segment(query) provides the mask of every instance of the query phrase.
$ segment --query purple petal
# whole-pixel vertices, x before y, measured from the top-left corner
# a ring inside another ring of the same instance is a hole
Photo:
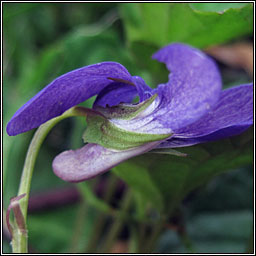
[[[166,63],[168,68],[174,72],[169,75],[169,82],[166,84],[160,84],[157,89],[152,90],[144,89],[150,94],[158,93],[158,96],[153,103],[145,111],[141,112],[139,116],[131,120],[110,120],[116,125],[121,128],[126,130],[144,133],[161,134],[173,132],[196,121],[212,108],[217,102],[219,98],[221,87],[221,81],[218,69],[213,61],[203,53],[198,50],[182,44],[172,44],[163,48],[152,57]],[[137,79],[137,85],[143,87],[143,81]],[[138,89],[139,94],[143,96],[142,92]]]
[[[169,80],[167,84],[158,86],[158,93],[162,100],[161,111],[155,114],[159,123],[175,131],[196,121],[207,112],[208,112],[211,107],[215,105],[218,100],[221,89],[221,78],[218,70],[213,60],[200,51],[196,49],[186,45],[176,43],[166,46],[153,55],[153,58],[165,63],[168,69],[172,72],[169,76]]]
[[[183,138],[175,137],[175,135],[172,139],[168,140],[167,140],[160,144],[157,148],[172,148],[185,147],[192,146],[197,144],[209,142],[223,139],[240,134],[249,128],[252,125],[242,125],[240,126],[233,126],[225,128],[204,136],[191,138]]]
[[[94,103],[94,107],[99,106],[106,107],[107,105],[111,107],[117,105],[121,103],[131,103],[138,94],[140,99],[139,103],[140,102],[144,101],[153,95],[153,89],[149,87],[141,77],[137,76],[133,76],[132,79],[133,83],[133,87],[129,84],[117,82],[118,83],[113,83],[103,89],[97,97],[96,101]]]
[[[136,87],[129,84],[121,83],[114,82],[103,89],[99,94],[96,99],[94,103],[94,107],[97,106],[106,107],[107,105],[111,107],[117,105],[121,103],[131,103],[138,93]]]
[[[196,122],[189,126],[176,132],[176,137],[185,137],[187,138],[203,136],[210,134],[221,129],[228,128],[231,133],[232,131],[231,127],[234,127],[235,134],[239,126],[240,127],[247,127],[253,124],[253,84],[248,84],[246,85],[242,85],[227,89],[222,91],[220,99],[217,105],[210,111],[204,116]]]
[[[133,81],[137,89],[139,97],[140,97],[140,102],[144,101],[152,96],[153,96],[154,92],[154,90],[148,86],[142,78],[138,76],[133,76]]]
[[[10,121],[7,126],[7,133],[10,135],[16,135],[37,127],[50,119],[60,115],[68,109],[75,105],[76,105],[97,94],[108,85],[113,82],[109,77],[128,81],[131,83],[132,78],[127,70],[121,64],[113,62],[104,62],[98,64],[87,66],[67,73],[59,77],[52,82],[31,99],[22,107],[16,112]]]
[[[253,124],[253,86],[251,83],[246,85],[242,85],[224,90],[221,94],[220,100],[216,106],[204,116],[196,122],[179,131],[169,140],[161,144],[161,147],[179,147],[188,146],[204,142],[217,140],[240,134]]]
[[[58,155],[54,160],[52,165],[55,174],[62,179],[69,182],[79,182],[95,177],[95,176],[107,171],[113,167],[126,160],[137,155],[144,153],[150,150],[161,142],[151,142],[135,148],[128,150],[122,151],[118,151],[105,148],[97,144],[88,144],[81,148],[76,150],[72,150],[66,151]]]

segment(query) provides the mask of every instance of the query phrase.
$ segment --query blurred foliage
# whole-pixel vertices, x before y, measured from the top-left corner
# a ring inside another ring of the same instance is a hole
[[[35,214],[29,216],[29,221],[28,228],[30,232],[34,236],[31,236],[31,244],[33,245],[33,249],[42,253],[48,253],[49,251],[52,253],[65,253],[69,251],[72,245],[72,232],[76,221],[77,213],[79,209],[78,204],[70,206],[65,206],[65,208],[61,210],[61,209],[54,210],[50,212],[43,212],[35,215]],[[80,223],[82,229],[82,233],[80,238],[82,242],[81,246],[84,248],[88,242],[90,235],[93,231],[93,225],[95,217],[93,212],[89,212],[87,217],[82,224]],[[65,223],[65,225],[62,224]]]
[[[165,253],[173,252],[171,253],[194,253],[192,252],[203,253],[207,252],[210,253],[245,253],[247,249],[248,238],[251,234],[253,217],[250,211],[242,211],[216,212],[205,212],[189,218],[187,221],[187,232],[193,244],[193,249],[188,250],[184,246],[175,232],[171,230],[166,231],[161,238],[158,245],[158,252]]]
[[[206,186],[193,192],[185,201],[183,205],[184,217],[188,234],[193,243],[195,251],[203,253],[206,251],[210,253],[216,253],[220,252],[225,253],[244,253],[248,248],[248,237],[251,236],[253,216],[250,209],[253,207],[253,182],[251,178],[251,168],[245,169],[237,169],[219,176],[214,179]],[[174,253],[184,253],[192,252],[185,248],[181,240],[175,231],[171,229],[162,234],[158,244],[159,252],[164,253],[171,251]]]
[[[226,4],[220,3],[206,3],[190,4],[186,3],[176,4],[159,4],[155,3],[131,4],[130,3],[121,5],[121,14],[124,21],[126,34],[128,39],[128,44],[138,65],[151,71],[157,79],[155,85],[160,82],[165,82],[161,77],[167,77],[162,64],[150,59],[153,53],[159,48],[172,42],[183,42],[201,48],[205,48],[214,45],[227,42],[233,39],[236,39],[246,35],[251,35],[253,28],[252,5],[235,3]],[[217,12],[221,10],[225,12]],[[146,58],[148,61],[144,61]]]
[[[225,2],[223,3],[219,2],[217,3],[190,3],[190,5],[193,9],[201,11],[218,12],[222,13],[224,11],[230,8],[239,8],[243,7],[249,3],[234,3],[236,2],[230,3]]]
[[[125,162],[114,168],[114,172],[120,177],[124,179],[129,185],[143,194],[145,198],[151,202],[160,210],[165,206],[164,210],[168,212],[176,208],[188,193],[199,186],[211,180],[214,176],[231,169],[249,164],[253,162],[252,141],[252,129],[239,136],[220,141],[183,148],[179,151],[188,155],[185,157],[180,157],[169,155],[150,154],[150,153],[139,156]]]
[[[212,11],[207,11],[206,13],[205,9],[209,10],[212,5],[212,3],[202,5],[206,7],[201,11],[195,10],[188,4],[168,4],[168,3],[159,5],[154,3],[150,4],[145,3],[143,4],[130,4],[122,5],[122,14],[125,21],[126,34],[130,42],[139,41],[145,41],[154,44],[159,47],[167,44],[171,42],[183,42],[201,48],[216,44],[224,43],[232,39],[246,35],[251,34],[253,30],[252,5],[248,4],[242,7],[239,5],[234,4],[232,7],[240,7],[242,8],[230,8],[221,13],[215,11],[215,5]]]
[[[252,36],[253,12],[252,4],[236,3],[184,3],[160,4],[142,3],[138,4],[96,3],[3,3],[3,10],[3,76],[3,112],[4,202],[4,208],[8,206],[10,197],[16,195],[22,168],[28,146],[34,131],[8,138],[4,128],[16,110],[54,78],[75,68],[103,61],[117,61],[124,65],[132,75],[142,76],[149,85],[153,87],[167,80],[168,73],[164,65],[150,59],[152,53],[164,45],[174,41],[188,43],[201,48],[236,40],[247,39]],[[57,253],[72,251],[72,239],[76,236],[75,232],[76,220],[81,227],[78,243],[75,247],[78,252],[84,252],[95,229],[95,225],[100,226],[100,211],[107,211],[106,202],[96,198],[90,190],[95,181],[102,189],[101,180],[108,179],[115,174],[127,183],[133,192],[136,207],[130,212],[132,217],[143,222],[148,219],[157,225],[160,216],[170,217],[176,214],[177,208],[183,213],[187,234],[193,245],[192,249],[175,230],[169,230],[162,233],[155,252],[188,252],[192,250],[199,252],[241,253],[247,251],[252,224],[252,170],[249,166],[252,162],[252,129],[239,136],[226,140],[180,149],[181,152],[188,153],[187,157],[153,154],[149,153],[130,160],[115,167],[113,171],[85,183],[91,186],[80,187],[88,209],[84,209],[81,203],[75,202],[71,205],[29,214],[28,223],[30,252]],[[82,134],[86,126],[84,119],[72,118],[61,123],[52,130],[41,149],[36,165],[32,185],[32,195],[52,189],[56,189],[68,185],[55,176],[51,169],[51,162],[57,154],[69,148],[77,148],[83,145]],[[222,66],[223,81],[232,84],[237,84],[249,79],[245,73]],[[101,232],[106,235],[111,221],[108,219]],[[9,242],[4,241],[4,252],[10,252]],[[93,102],[93,98],[81,104],[90,108]],[[122,191],[117,195],[115,200],[122,198]]]

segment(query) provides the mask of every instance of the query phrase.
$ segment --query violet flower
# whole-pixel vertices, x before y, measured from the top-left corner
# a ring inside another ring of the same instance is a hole
[[[165,64],[170,72],[169,81],[165,84],[160,84],[155,90],[146,85],[142,78],[130,75],[128,71],[121,64],[113,62],[105,62],[84,67],[70,72],[59,77],[42,90],[18,110],[7,125],[7,131],[9,135],[15,135],[37,127],[50,119],[62,114],[63,112],[97,94],[92,111],[87,109],[87,128],[83,136],[86,145],[80,149],[66,151],[57,156],[53,162],[53,169],[56,175],[69,182],[79,182],[93,177],[110,169],[123,161],[156,148],[168,148],[182,147],[220,139],[239,134],[253,124],[253,84],[247,84],[234,87],[222,91],[221,77],[214,61],[199,50],[183,44],[175,43],[161,49],[152,57]],[[138,104],[131,103],[138,94],[140,99]]]

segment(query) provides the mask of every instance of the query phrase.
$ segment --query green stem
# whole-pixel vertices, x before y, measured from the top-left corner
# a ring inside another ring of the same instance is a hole
[[[140,239],[139,235],[141,234],[137,234],[140,232],[137,232],[138,226],[134,223],[133,223],[129,225],[130,232],[130,236],[128,248],[128,252],[127,253],[131,254],[138,253],[139,247],[139,243]],[[144,224],[140,224],[139,227],[139,229],[141,225],[143,225]]]
[[[24,217],[26,227],[27,219],[27,214],[29,195],[34,167],[39,150],[44,140],[49,132],[57,123],[66,118],[74,116],[84,116],[83,108],[75,107],[70,109],[64,113],[60,116],[50,120],[38,128],[34,135],[27,152],[26,159],[24,165],[20,183],[18,194],[18,196],[25,193],[26,195],[20,202],[21,211]],[[12,243],[13,253],[27,253],[27,235],[19,230],[14,230],[13,234]],[[17,229],[17,225],[14,227]]]
[[[100,211],[101,212],[111,215],[115,215],[115,209],[114,209],[108,204],[103,200],[97,197],[92,189],[87,182],[82,182],[77,184],[77,187],[82,197],[88,204],[89,205],[94,207]]]
[[[128,190],[122,200],[121,207],[121,216],[118,217],[120,218],[115,219],[114,223],[112,224],[110,232],[107,237],[102,249],[103,253],[109,253],[113,245],[123,226],[124,222],[123,214],[125,215],[129,208],[131,204],[132,194],[131,195],[131,190]]]
[[[83,200],[82,200],[78,209],[75,224],[73,235],[71,241],[70,253],[79,253],[79,243],[81,239],[82,234],[84,229],[84,224],[86,219],[86,215],[88,210],[88,204]]]
[[[154,226],[151,234],[147,240],[147,241],[143,249],[142,248],[143,252],[141,253],[152,253],[152,252],[159,237],[163,229],[165,221],[166,220],[162,217],[160,221]]]
[[[85,251],[88,253],[94,253],[96,252],[97,244],[98,243],[103,231],[104,226],[106,219],[106,214],[103,212],[101,212],[98,216],[98,217],[96,221],[96,225],[94,229],[93,228],[93,233],[90,239],[86,249]],[[105,196],[103,196],[104,201],[107,203],[110,201],[115,191],[118,180],[114,175],[110,175],[108,182],[107,190]],[[81,194],[84,195],[84,193]]]
[[[137,227],[138,237],[138,245],[136,253],[138,253],[143,252],[144,248],[145,244],[146,246],[147,239],[146,239],[148,234],[147,234],[146,230],[147,228],[147,224],[142,222],[138,223],[141,224]]]
[[[195,253],[196,253],[196,251],[191,240],[190,239],[186,231],[181,234],[179,234],[180,238],[183,243],[184,247],[186,248],[187,252],[192,254]]]

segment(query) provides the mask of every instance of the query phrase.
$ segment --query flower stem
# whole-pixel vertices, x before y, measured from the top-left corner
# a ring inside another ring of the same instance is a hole
[[[80,108],[75,107],[70,109],[64,113],[60,116],[50,120],[38,128],[34,135],[27,152],[26,159],[24,165],[22,174],[19,188],[18,195],[27,194],[20,202],[20,206],[25,222],[25,228],[27,225],[27,214],[29,195],[34,167],[39,150],[44,140],[49,132],[57,123],[66,118],[74,116],[83,116],[86,114]],[[13,234],[12,243],[13,253],[27,253],[27,237],[26,233],[20,231],[20,230],[14,230]],[[17,225],[14,226],[17,229]]]

